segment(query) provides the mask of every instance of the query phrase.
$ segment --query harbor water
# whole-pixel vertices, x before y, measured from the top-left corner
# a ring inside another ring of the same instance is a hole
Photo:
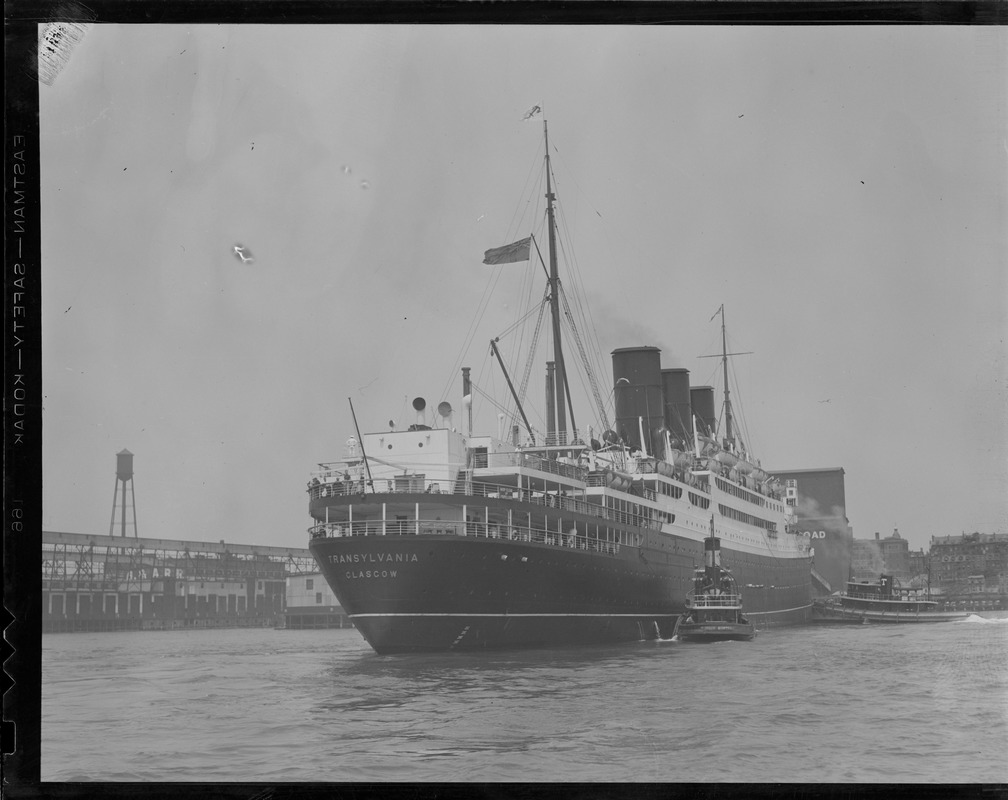
[[[1008,783],[1008,619],[998,616],[931,625],[806,627],[761,631],[754,641],[705,644],[653,641],[617,647],[451,655],[377,656],[354,629],[310,631],[240,629],[43,635],[41,772],[43,781],[258,781],[273,782],[492,781],[963,782]]]

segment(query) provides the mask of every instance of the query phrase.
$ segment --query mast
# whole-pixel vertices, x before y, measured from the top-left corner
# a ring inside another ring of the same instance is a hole
[[[735,450],[735,441],[733,427],[733,418],[731,410],[727,362],[728,357],[751,354],[751,351],[728,353],[726,345],[726,330],[723,303],[711,318],[711,322],[719,313],[722,318],[721,330],[722,334],[722,353],[717,355],[703,355],[698,358],[721,358],[723,363],[724,395],[726,430],[726,441],[730,449]]]
[[[546,193],[549,234],[549,249],[550,271],[549,276],[551,316],[552,320],[555,369],[555,387],[562,387],[561,391],[554,390],[553,394],[556,410],[556,430],[547,429],[547,443],[561,443],[561,439],[566,440],[566,411],[564,401],[565,396],[569,398],[569,393],[561,343],[559,301],[559,280],[556,253],[554,208],[553,203],[555,196],[552,191],[547,123],[544,118],[544,134],[547,189]]]
[[[729,391],[729,387],[727,362],[726,333],[724,307],[722,303],[720,311],[722,318],[722,344],[723,346],[722,355],[724,374],[725,415],[726,427],[726,439],[731,449],[734,450],[734,440],[732,428],[732,418]]]

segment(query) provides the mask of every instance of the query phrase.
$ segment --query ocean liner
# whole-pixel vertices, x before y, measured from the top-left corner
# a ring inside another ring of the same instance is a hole
[[[724,380],[723,431],[719,431],[712,386],[690,386],[687,369],[662,369],[660,350],[650,345],[612,350],[613,389],[602,392],[584,341],[570,308],[557,263],[555,198],[547,127],[543,120],[547,254],[544,258],[535,235],[485,252],[486,265],[527,261],[547,279],[529,351],[531,355],[544,317],[552,324],[552,359],[546,362],[545,431],[532,424],[526,391],[532,355],[516,387],[495,336],[488,351],[503,375],[509,395],[499,401],[497,431],[474,433],[472,396],[485,394],[463,366],[461,431],[450,403],[442,401],[434,412],[420,396],[413,401],[415,423],[361,435],[352,402],[354,430],[341,460],[319,464],[309,479],[309,548],[347,615],[372,648],[380,654],[594,644],[670,638],[683,611],[710,527],[722,542],[722,559],[746,594],[747,616],[760,627],[807,622],[811,607],[809,542],[794,531],[794,514],[782,487],[749,453],[733,424],[723,306],[720,310]],[[564,322],[577,349],[600,427],[578,430],[561,333]]]

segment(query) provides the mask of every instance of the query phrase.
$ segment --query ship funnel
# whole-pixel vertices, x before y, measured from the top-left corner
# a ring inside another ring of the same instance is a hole
[[[664,424],[664,401],[659,348],[650,346],[623,348],[612,351],[616,430],[632,449],[652,453],[657,452],[663,437],[657,432]]]
[[[668,368],[661,370],[661,374],[664,398],[664,418],[666,427],[671,431],[672,438],[682,441],[688,441],[692,434],[690,396],[689,369],[680,368]]]
[[[717,422],[714,399],[714,388],[710,386],[690,387],[690,400],[693,414],[702,433],[713,436],[717,428]]]
[[[705,539],[705,566],[712,567],[720,566],[721,561],[720,556],[720,538],[711,536]]]

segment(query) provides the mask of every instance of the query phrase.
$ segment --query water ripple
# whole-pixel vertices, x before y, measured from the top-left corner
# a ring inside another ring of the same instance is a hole
[[[835,782],[1008,782],[1008,625],[988,620],[932,626],[785,629],[762,632],[754,642],[712,647],[665,642],[592,649],[559,649],[513,653],[385,657],[374,655],[355,631],[237,630],[58,635],[43,638],[42,776],[51,781],[656,781]]]

